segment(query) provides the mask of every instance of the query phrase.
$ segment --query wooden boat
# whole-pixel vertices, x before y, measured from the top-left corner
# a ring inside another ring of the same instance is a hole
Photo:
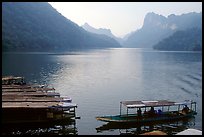
[[[25,79],[24,77],[20,77],[10,76],[2,76],[2,85],[12,85],[10,84],[17,85],[25,85],[26,84]]]
[[[60,97],[60,94],[56,92],[54,88],[49,88],[43,85],[30,85],[26,84],[24,77],[18,77],[8,76],[6,77],[2,77],[2,117],[3,118],[2,122],[3,124],[24,123],[47,123],[59,121],[69,120],[72,118],[77,118],[75,115],[75,108],[77,108],[77,104],[73,103],[71,98],[66,96]]]
[[[192,118],[188,118],[179,120],[169,121],[155,121],[143,123],[127,122],[126,123],[122,122],[108,122],[100,126],[95,128],[98,134],[99,133],[108,131],[112,130],[111,131],[117,130],[121,133],[119,134],[127,134],[140,135],[138,134],[149,132],[155,130],[159,130],[169,134],[170,135],[177,133],[184,130],[188,128],[188,125],[194,125],[195,123],[195,119],[193,116]]]
[[[168,121],[179,120],[192,117],[197,114],[196,109],[196,102],[190,100],[186,100],[182,102],[176,102],[164,100],[147,101],[143,100],[145,101],[124,101],[120,102],[120,114],[118,115],[114,115],[102,116],[96,117],[96,119],[101,121],[110,122],[124,123],[131,122],[144,123],[151,122]],[[140,111],[143,111],[139,114],[136,112],[129,113],[130,109],[142,110]],[[126,108],[126,113],[124,114],[122,114],[122,106],[125,106]],[[147,111],[148,107],[149,108],[153,109],[151,111]],[[188,104],[191,107],[189,108],[188,109]]]
[[[75,109],[77,108],[77,104],[69,102],[71,101],[69,100],[65,100],[62,98],[58,98],[48,97],[44,98],[40,97],[34,98],[26,98],[24,99],[20,97],[19,97],[13,101],[10,101],[10,99],[3,98],[2,105],[2,122],[3,124],[24,123],[47,123],[59,121],[69,120],[72,118],[76,118]]]

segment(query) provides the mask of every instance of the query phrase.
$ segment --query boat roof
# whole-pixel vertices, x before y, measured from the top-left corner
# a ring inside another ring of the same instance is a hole
[[[20,77],[8,76],[2,76],[2,81],[5,80],[13,80],[24,79],[24,77]]]
[[[193,101],[191,100],[186,100],[181,102],[177,102],[165,100],[143,100],[141,101],[122,101],[121,103],[125,106],[129,108],[149,107],[153,107],[166,106],[181,105],[185,105],[193,103]]]

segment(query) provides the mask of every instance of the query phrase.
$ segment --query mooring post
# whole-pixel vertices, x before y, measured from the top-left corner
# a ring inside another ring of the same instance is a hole
[[[180,109],[180,105],[178,105],[178,112]]]
[[[122,102],[120,102],[120,117],[121,115],[121,110]]]
[[[195,105],[195,113],[196,111],[196,103],[194,103]]]

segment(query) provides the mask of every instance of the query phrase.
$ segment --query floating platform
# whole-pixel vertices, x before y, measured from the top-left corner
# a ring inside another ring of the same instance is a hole
[[[56,92],[54,88],[45,87],[44,85],[27,85],[24,78],[22,77],[16,77],[11,76],[7,77],[2,77],[2,123],[5,124],[13,124],[20,123],[18,124],[27,123],[42,123],[47,122],[47,123],[59,121],[69,120],[73,118],[76,118],[75,109],[77,108],[77,104],[73,103],[72,104],[72,99],[69,97],[60,97],[60,94]]]

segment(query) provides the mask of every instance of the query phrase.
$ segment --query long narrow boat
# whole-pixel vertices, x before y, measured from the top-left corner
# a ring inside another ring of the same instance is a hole
[[[181,120],[183,119],[192,117],[197,114],[196,109],[196,102],[190,100],[186,100],[182,102],[176,102],[164,100],[160,100],[148,101],[142,100],[144,101],[124,101],[120,102],[120,113],[119,115],[115,115],[101,116],[95,118],[98,120],[108,122],[115,122],[120,123],[135,122],[140,123],[153,122],[166,121]],[[126,113],[122,114],[123,109],[122,105],[126,107]],[[129,113],[130,109],[134,109],[138,111],[130,111],[133,113]],[[150,107],[152,111],[147,111]],[[138,114],[139,112],[140,110],[140,114]]]

